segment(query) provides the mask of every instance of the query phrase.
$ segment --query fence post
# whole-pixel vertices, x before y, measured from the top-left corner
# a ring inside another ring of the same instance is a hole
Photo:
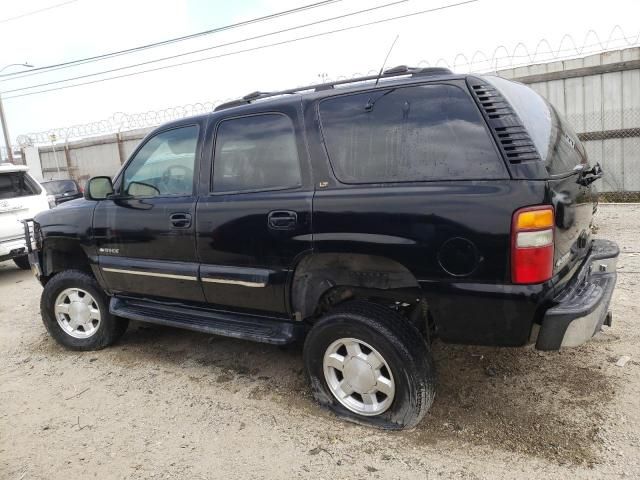
[[[68,145],[68,140],[64,147],[65,160],[68,176],[72,179],[74,179],[74,175],[72,173],[70,154],[70,149]]]
[[[118,155],[119,161],[121,165],[125,162],[126,158],[125,158],[123,141],[120,132],[116,132],[116,136]]]

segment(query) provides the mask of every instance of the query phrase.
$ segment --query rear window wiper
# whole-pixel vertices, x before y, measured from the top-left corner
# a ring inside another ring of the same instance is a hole
[[[591,184],[603,176],[603,170],[598,162],[591,168],[584,171],[584,166],[581,170],[580,168],[579,177],[577,181],[580,185],[587,186]]]

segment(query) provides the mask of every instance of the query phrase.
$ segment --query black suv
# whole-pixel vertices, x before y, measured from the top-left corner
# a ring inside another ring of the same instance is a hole
[[[63,180],[53,180],[40,183],[51,197],[52,195],[55,205],[56,205],[79,198],[83,197],[83,191],[76,181],[71,179],[67,179]]]
[[[316,400],[345,418],[386,428],[414,427],[434,402],[435,378],[430,343],[436,338],[449,342],[518,347],[535,341],[537,349],[550,350],[582,344],[612,320],[608,309],[616,278],[617,245],[592,238],[591,229],[596,202],[591,183],[602,175],[598,165],[589,166],[583,145],[555,109],[529,87],[496,77],[451,74],[448,70],[399,67],[374,76],[271,93],[257,92],[218,107],[214,113],[172,122],[149,134],[114,178],[96,177],[89,182],[83,199],[68,202],[25,223],[27,238],[34,237],[30,261],[43,287],[41,312],[48,332],[65,347],[78,350],[100,349],[118,340],[130,319],[281,345],[304,339],[304,364]]]

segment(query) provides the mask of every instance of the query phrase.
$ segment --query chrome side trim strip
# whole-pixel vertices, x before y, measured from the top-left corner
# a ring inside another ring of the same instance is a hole
[[[266,283],[260,282],[251,282],[247,281],[233,280],[217,278],[204,278],[203,276],[202,280],[203,282],[212,283],[239,285],[247,287],[254,287],[258,288],[262,287],[266,287]]]
[[[199,279],[194,276],[179,275],[171,274],[158,273],[145,271],[140,271],[121,269],[115,268],[103,267],[102,270],[106,272],[121,273],[126,274],[146,276],[165,278],[196,281]]]

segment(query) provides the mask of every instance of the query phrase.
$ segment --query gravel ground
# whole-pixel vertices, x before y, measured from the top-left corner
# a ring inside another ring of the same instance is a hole
[[[310,398],[303,374],[300,351],[134,323],[118,345],[99,352],[77,353],[64,350],[48,337],[38,315],[41,287],[28,272],[17,270],[10,261],[0,265],[0,479],[132,479],[288,478],[509,479],[538,478],[640,478],[640,354],[637,298],[640,294],[640,205],[600,205],[597,236],[616,240],[621,248],[618,283],[613,299],[614,325],[583,347],[545,354],[529,348],[501,349],[433,344],[439,372],[439,388],[435,404],[421,424],[412,431],[390,433],[345,423],[317,407]],[[622,355],[632,356],[624,368],[615,365]]]

